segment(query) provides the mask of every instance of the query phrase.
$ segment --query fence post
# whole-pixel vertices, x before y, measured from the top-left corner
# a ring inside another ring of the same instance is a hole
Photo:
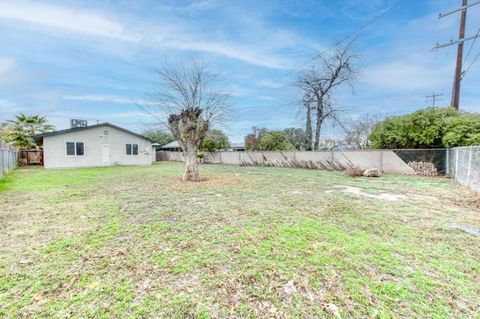
[[[457,176],[459,161],[459,148],[457,148],[459,147],[455,148],[455,171],[454,176],[455,180],[457,180]]]
[[[446,158],[445,168],[446,166],[445,172],[446,176],[450,177],[449,174],[450,169],[449,168],[449,148],[446,148],[446,153],[445,160]]]
[[[382,151],[384,150],[380,151],[380,167],[382,174],[384,171],[384,151]]]
[[[468,169],[467,167],[467,186],[471,185],[470,184],[470,180],[471,166],[472,157],[473,151],[473,147],[470,147],[469,150]]]
[[[0,177],[4,175],[5,175],[5,171],[4,158],[4,152],[3,148],[0,148],[0,153],[1,157],[0,155],[1,160],[0,163],[1,167],[0,168],[1,168],[0,173]],[[1,143],[0,145],[1,147]]]

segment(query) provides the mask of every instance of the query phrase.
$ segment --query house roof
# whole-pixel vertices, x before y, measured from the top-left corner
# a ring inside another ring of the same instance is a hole
[[[179,148],[181,148],[178,142],[176,141],[172,141],[174,142],[171,142],[162,146],[161,149]]]
[[[245,148],[245,144],[242,142],[238,142],[240,143],[230,143],[230,147],[233,148]]]
[[[107,122],[103,122],[105,123],[101,123],[88,126],[84,127],[79,127],[61,130],[54,131],[36,135],[34,137],[35,141],[45,137],[63,134],[66,133],[75,132],[88,129],[105,126],[113,128],[133,135],[142,138],[151,142],[153,142],[152,140],[140,134],[131,131],[126,129],[112,124]]]

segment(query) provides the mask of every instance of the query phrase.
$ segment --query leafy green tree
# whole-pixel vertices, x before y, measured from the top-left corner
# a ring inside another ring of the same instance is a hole
[[[15,120],[8,121],[7,129],[8,131],[7,138],[7,142],[13,142],[17,147],[24,148],[28,148],[37,147],[36,143],[33,137],[36,135],[48,132],[54,130],[54,126],[48,123],[47,118],[37,115],[26,115],[22,113],[16,116]]]
[[[3,143],[8,143],[12,141],[13,125],[9,124],[11,123],[4,122],[2,123],[0,123],[0,142]]]
[[[202,142],[201,146],[200,144],[199,150],[208,152],[212,152],[222,150],[226,150],[228,149],[230,144],[229,143],[228,137],[220,130],[216,129],[212,129],[207,132],[206,136]]]
[[[265,128],[259,128],[253,127],[252,130],[253,132],[245,136],[245,149],[248,151],[257,151],[261,150],[260,138],[261,134],[266,132],[269,131]]]
[[[402,116],[392,116],[377,124],[373,129],[369,137],[373,148],[438,148],[471,145],[478,144],[478,135],[480,135],[479,115],[459,112],[452,108],[436,108],[430,107]]]
[[[175,141],[175,138],[170,134],[162,130],[156,129],[154,130],[147,130],[143,132],[143,135],[148,138],[157,143],[163,146],[171,142]]]
[[[295,148],[292,144],[288,139],[286,133],[282,131],[267,131],[260,134],[260,142],[261,150],[269,151],[282,150],[295,150]]]
[[[304,129],[300,128],[295,128],[291,127],[293,128],[287,128],[282,131],[287,135],[287,140],[293,145],[296,150],[307,150],[311,148],[307,135]]]
[[[406,132],[405,123],[402,117],[398,116],[394,116],[386,119],[375,126],[372,131],[369,137],[371,144],[372,148],[398,148],[407,147],[407,139]]]
[[[444,145],[448,147],[463,146],[480,145],[480,115],[476,114],[463,114],[457,117],[451,118],[447,121],[445,129],[446,132],[442,139]]]

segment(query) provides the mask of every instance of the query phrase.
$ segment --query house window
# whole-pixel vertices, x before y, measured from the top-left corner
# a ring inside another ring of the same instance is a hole
[[[126,155],[138,155],[138,144],[126,144]]]
[[[84,154],[84,143],[82,142],[76,142],[76,155],[79,156],[83,156]]]
[[[66,142],[66,154],[69,155],[75,155],[75,143],[73,142]]]
[[[66,142],[66,154],[70,156],[83,156],[84,154],[84,143],[82,142]]]

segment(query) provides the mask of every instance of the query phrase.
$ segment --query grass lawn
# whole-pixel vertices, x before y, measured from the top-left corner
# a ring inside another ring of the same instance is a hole
[[[478,200],[474,194],[447,179],[398,176],[386,176],[376,179],[346,177],[340,172],[279,168],[258,168],[215,165],[203,165],[200,172],[208,179],[200,183],[181,183],[178,178],[183,170],[182,164],[165,162],[149,167],[120,167],[64,170],[18,169],[0,183],[0,318],[185,318],[313,318],[334,318],[331,303],[337,306],[341,318],[480,318],[480,239],[460,231],[446,228],[446,223],[460,223],[480,228],[480,210]]]

